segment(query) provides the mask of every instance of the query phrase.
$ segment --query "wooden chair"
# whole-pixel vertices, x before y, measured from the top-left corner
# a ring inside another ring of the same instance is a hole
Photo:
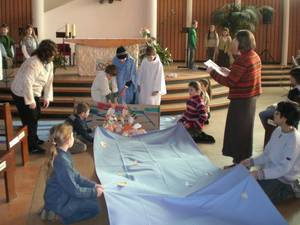
[[[29,159],[28,142],[28,138],[27,140],[28,135],[28,131],[27,126],[23,127],[15,132],[14,133],[13,124],[11,111],[10,104],[8,103],[3,103],[5,104],[0,104],[0,119],[4,119],[4,126],[6,141],[6,149],[9,151],[15,151],[16,149],[16,144],[21,143],[22,161],[22,165],[25,166]]]
[[[0,154],[0,173],[5,175],[4,176],[5,189],[6,197],[6,202],[9,202],[17,196],[15,186],[15,167],[16,169],[15,162],[15,151],[1,151]]]

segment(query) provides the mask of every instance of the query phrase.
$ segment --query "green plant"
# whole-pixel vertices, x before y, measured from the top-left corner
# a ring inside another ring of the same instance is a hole
[[[172,63],[173,61],[172,56],[168,48],[162,48],[160,44],[157,42],[156,38],[152,37],[150,32],[148,29],[144,28],[140,31],[141,36],[145,39],[147,47],[148,46],[152,46],[156,51],[163,65],[168,65]],[[141,58],[143,58],[145,54],[143,54],[142,53]]]
[[[247,29],[254,32],[262,17],[266,13],[272,13],[273,16],[274,9],[270,6],[264,6],[258,7],[250,5],[242,5],[231,3],[232,4],[227,4],[213,12],[212,17],[212,22],[216,25],[220,27],[228,27],[232,36],[239,30],[243,29]]]
[[[54,67],[53,69],[54,71],[53,70],[54,74],[57,68],[61,68],[66,69],[66,65],[67,61],[66,57],[64,56],[62,52],[60,52],[56,54],[53,61],[53,65]]]

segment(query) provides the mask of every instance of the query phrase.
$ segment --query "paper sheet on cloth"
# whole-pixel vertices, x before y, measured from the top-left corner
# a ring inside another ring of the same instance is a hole
[[[216,168],[200,151],[181,124],[159,131],[154,131],[147,134],[128,138],[111,133],[101,128],[97,128],[94,140],[94,156],[97,175],[105,188],[105,197],[109,215],[110,225],[202,225],[254,225],[287,224],[260,188],[256,182],[249,174],[247,170],[240,166],[226,171]],[[125,186],[118,186],[119,182]]]

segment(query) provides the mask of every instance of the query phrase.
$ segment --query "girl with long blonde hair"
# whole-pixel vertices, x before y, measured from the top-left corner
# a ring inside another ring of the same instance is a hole
[[[42,219],[47,220],[52,220],[56,214],[60,220],[65,224],[70,224],[96,216],[100,211],[100,210],[97,198],[101,196],[104,190],[102,185],[101,185],[82,177],[74,168],[72,159],[68,149],[72,147],[74,140],[72,126],[66,123],[55,126],[52,137],[53,145],[51,149],[50,157],[48,163],[49,171],[49,176],[47,180],[44,196],[44,200],[45,204],[41,214]]]

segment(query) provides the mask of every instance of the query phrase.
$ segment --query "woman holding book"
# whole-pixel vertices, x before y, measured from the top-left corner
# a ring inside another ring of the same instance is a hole
[[[223,150],[223,155],[232,157],[234,165],[245,159],[251,157],[252,153],[253,135],[254,120],[256,107],[256,99],[261,93],[261,61],[259,56],[254,50],[256,45],[254,36],[249,30],[241,30],[236,34],[232,44],[233,53],[238,56],[230,69],[225,68],[221,68],[222,72],[226,74],[226,76],[220,74],[210,66],[207,69],[213,79],[225,86],[229,87],[229,96],[230,102],[227,117],[224,137]]]

